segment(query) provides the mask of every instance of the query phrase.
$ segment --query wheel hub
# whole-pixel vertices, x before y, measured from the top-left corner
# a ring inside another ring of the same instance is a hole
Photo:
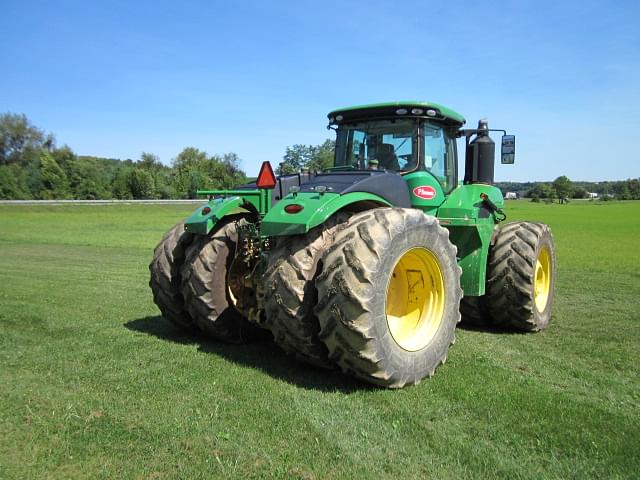
[[[432,252],[424,248],[413,248],[404,253],[397,262],[394,268],[388,284],[386,296],[386,317],[389,330],[396,343],[402,348],[408,351],[418,351],[425,347],[434,337],[443,320],[445,298],[444,277],[438,261]]]

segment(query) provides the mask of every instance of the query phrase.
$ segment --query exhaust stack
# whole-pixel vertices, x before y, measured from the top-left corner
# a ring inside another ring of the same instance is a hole
[[[489,136],[489,129],[487,119],[481,119],[478,123],[478,127],[475,138],[471,142],[467,144],[465,158],[465,169],[464,184],[473,184],[477,183],[488,184],[493,184],[494,178],[495,144]]]

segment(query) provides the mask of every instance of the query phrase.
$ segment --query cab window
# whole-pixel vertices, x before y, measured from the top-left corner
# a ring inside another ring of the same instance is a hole
[[[418,125],[415,120],[404,119],[402,120],[382,120],[359,124],[341,126],[337,133],[335,167],[350,166],[354,168],[374,168],[402,172],[415,169],[417,162],[417,140]]]
[[[424,152],[423,168],[433,174],[441,185],[446,193],[456,186],[455,170],[456,155],[455,144],[455,140],[449,136],[443,127],[433,124],[425,122],[422,129]]]

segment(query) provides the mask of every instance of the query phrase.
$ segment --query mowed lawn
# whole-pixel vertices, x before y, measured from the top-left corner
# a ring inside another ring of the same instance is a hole
[[[315,369],[289,359],[268,339],[241,346],[221,344],[179,332],[161,318],[150,297],[147,266],[160,235],[193,208],[185,205],[51,206],[0,206],[0,478],[304,478],[450,478],[639,478],[640,470],[640,202],[574,202],[565,206],[515,202],[508,203],[509,219],[530,219],[549,223],[554,233],[559,257],[556,300],[551,327],[536,335],[459,328],[449,359],[430,381],[395,392],[373,388],[339,374]]]

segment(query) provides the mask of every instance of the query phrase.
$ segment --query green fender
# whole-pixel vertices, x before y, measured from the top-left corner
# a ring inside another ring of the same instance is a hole
[[[191,233],[205,235],[209,233],[220,219],[228,215],[247,213],[250,211],[242,207],[246,200],[240,196],[234,196],[230,197],[212,199],[206,204],[198,208],[185,222],[185,231]],[[211,210],[205,213],[207,206]]]
[[[359,209],[371,208],[377,206],[392,206],[388,201],[377,195],[365,192],[351,192],[343,195],[335,193],[300,192],[298,193],[291,193],[278,202],[264,217],[260,232],[262,236],[283,236],[301,234],[305,234],[311,229],[323,223],[338,211],[348,207]],[[304,208],[297,213],[287,213],[284,208],[295,203]]]
[[[504,208],[504,201],[501,191],[494,186],[482,184],[461,185],[454,189],[439,208],[437,214],[440,224],[449,230],[450,241],[457,247],[457,253],[458,263],[462,270],[460,282],[465,296],[480,296],[485,294],[487,260],[491,241],[500,219],[494,214],[490,214],[483,206],[481,195],[485,193],[498,208]]]

